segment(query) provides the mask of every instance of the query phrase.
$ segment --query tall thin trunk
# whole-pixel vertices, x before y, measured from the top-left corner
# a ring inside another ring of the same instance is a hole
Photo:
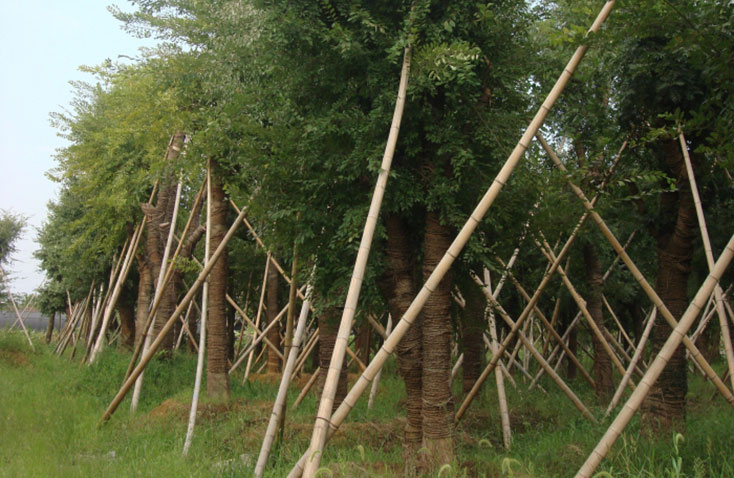
[[[441,465],[452,462],[454,458],[453,422],[454,406],[450,385],[451,369],[451,321],[449,315],[451,300],[451,274],[449,271],[428,299],[423,310],[423,372],[422,376],[423,396],[423,446],[426,471],[431,472],[436,471]],[[453,235],[451,229],[440,222],[438,212],[426,212],[423,276],[427,279],[450,245]]]
[[[583,253],[586,269],[586,279],[588,288],[586,308],[599,329],[604,330],[603,298],[603,277],[596,247],[588,242],[583,245]],[[594,356],[593,371],[595,387],[595,393],[602,401],[607,401],[614,394],[614,384],[612,378],[612,364],[611,359],[596,335],[591,335]]]
[[[151,299],[153,283],[152,269],[148,261],[143,256],[138,256],[138,273],[139,277],[136,303],[135,320],[135,345],[144,339],[143,334],[143,330],[149,311],[151,304]]]
[[[418,468],[417,456],[422,442],[422,323],[422,315],[419,315],[398,345],[397,351],[399,371],[405,383],[406,395],[406,420],[403,439],[405,469],[403,476],[410,478],[416,476]],[[415,274],[416,270],[414,247],[412,247],[407,226],[399,216],[385,213],[384,219],[387,235],[386,251],[387,259],[387,267],[379,283],[380,288],[394,322],[398,321],[408,308],[415,294],[416,288]]]
[[[486,300],[483,293],[472,283],[470,283],[461,291],[466,301],[461,328],[462,344],[464,357],[462,365],[462,390],[464,394],[469,392],[484,368],[482,361],[484,348],[482,338],[484,327],[484,313],[486,306]]]
[[[663,155],[669,169],[677,183],[677,191],[665,193],[661,196],[660,204],[663,217],[667,214],[671,220],[657,232],[658,271],[656,285],[657,292],[674,317],[680,319],[688,304],[687,288],[693,253],[693,242],[695,238],[697,224],[694,204],[681,151],[676,141],[670,140],[663,143]],[[685,410],[687,387],[687,375],[685,351],[680,345],[673,355],[643,404],[643,421],[649,429],[674,430],[684,431],[685,426]],[[653,355],[657,355],[670,334],[671,329],[667,321],[657,321],[653,327],[651,341]]]
[[[121,335],[120,334],[121,344],[128,349],[132,349],[134,345],[136,329],[135,326],[135,314],[133,300],[130,294],[127,290],[123,290],[122,294],[117,304],[117,311],[119,316]]]
[[[230,388],[228,371],[229,335],[227,324],[227,303],[226,299],[228,267],[226,250],[213,267],[209,280],[208,295],[207,356],[207,394],[210,398],[229,399],[230,393]],[[222,186],[221,171],[217,167],[216,162],[212,160],[211,191],[212,198],[211,211],[211,250],[216,250],[219,246],[227,231],[227,216],[228,206]]]
[[[369,363],[372,328],[368,321],[366,319],[360,324],[355,342],[356,353],[359,359],[365,364]]]
[[[274,321],[279,311],[279,303],[278,299],[279,291],[279,272],[275,266],[271,258],[271,264],[268,270],[266,297],[267,317],[267,325]],[[267,372],[276,374],[280,372],[281,361],[279,357],[269,349],[267,352]],[[278,324],[271,328],[267,335],[268,340],[274,345],[278,347],[280,343],[280,325]]]
[[[57,314],[54,312],[52,312],[48,322],[47,331],[46,329],[45,341],[48,345],[51,341],[54,329],[55,315]]]

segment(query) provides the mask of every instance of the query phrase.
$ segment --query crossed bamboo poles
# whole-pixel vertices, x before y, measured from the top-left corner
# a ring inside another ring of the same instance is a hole
[[[327,430],[331,433],[336,430],[366,386],[373,378],[411,323],[431,292],[433,286],[440,281],[496,197],[528,146],[530,139],[538,130],[553,103],[560,93],[587,49],[583,45],[577,51],[541,109],[523,136],[495,181],[451,246],[406,313],[389,336],[385,343],[351,391],[340,408],[330,417],[319,417],[320,423],[314,434],[310,463],[306,464],[309,470],[313,469],[323,447],[322,442],[326,440]],[[656,367],[665,361],[665,353],[672,351],[679,342],[683,341],[693,358],[727,399],[732,402],[731,393],[706,362],[689,339],[683,335],[690,326],[698,311],[714,289],[715,284],[734,254],[731,242],[717,263],[681,321],[677,323],[636,267],[619,243],[594,210],[593,204],[586,199],[578,188],[572,187],[587,208],[584,218],[590,216],[597,224],[653,302],[661,315],[676,329],[661,353],[649,368],[638,388],[633,393],[633,397],[643,397],[650,385],[646,378],[654,376]],[[608,1],[590,30],[596,31],[609,14],[614,2]],[[560,262],[571,243],[567,243],[554,260],[547,277],[557,270],[561,273]],[[514,324],[510,334],[518,333],[522,321],[530,314],[524,312]],[[331,368],[341,368],[342,357],[333,357]],[[328,404],[329,396],[321,401]],[[564,169],[561,163],[557,162],[559,168]],[[497,357],[502,356],[499,347]],[[295,469],[292,477],[299,472]]]

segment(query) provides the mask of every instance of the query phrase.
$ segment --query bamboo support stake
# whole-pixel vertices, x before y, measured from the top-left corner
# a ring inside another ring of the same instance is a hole
[[[612,349],[601,330],[586,308],[586,302],[577,291],[566,274],[563,267],[559,266],[557,271],[567,289],[581,311],[593,333],[599,341],[607,354],[617,368],[620,374],[624,375],[625,369],[620,360]],[[550,263],[554,260],[554,255],[548,243],[544,240],[542,245],[536,241],[537,245]],[[634,384],[630,379],[629,384],[631,389],[634,390]]]
[[[173,262],[167,267],[175,232],[182,189],[182,181],[179,180],[177,187],[172,218],[169,227],[169,232],[160,265],[155,291],[155,297],[162,297],[166,286],[166,277],[168,269],[173,269]],[[136,381],[131,402],[130,412],[134,414],[137,408],[145,374],[141,373]],[[142,353],[145,354],[149,348],[152,339],[151,332],[154,328],[153,324],[154,318],[143,330],[143,346]],[[177,252],[181,249],[177,248]],[[202,318],[204,313],[202,310]]]
[[[272,445],[275,439],[276,431],[285,411],[288,387],[294,370],[297,357],[297,352],[302,340],[305,330],[308,316],[310,299],[312,295],[312,286],[309,284],[306,290],[306,299],[302,305],[292,344],[288,344],[287,347],[294,348],[290,352],[286,351],[287,360],[283,372],[281,381],[272,412],[254,472],[255,478],[262,478]],[[295,301],[295,288],[291,288],[291,298]],[[291,285],[295,284],[294,280]]]
[[[30,346],[31,350],[35,352],[35,348],[32,342],[27,329],[21,316],[19,312],[13,296],[10,290],[9,284],[5,273],[2,267],[0,265],[0,274],[2,274],[2,279],[6,290],[10,299],[11,303],[24,334]]]
[[[581,313],[579,312],[572,321],[567,328],[562,337],[562,340],[566,343],[568,336],[576,325],[578,324],[581,318]],[[547,360],[550,363],[554,358],[558,351],[561,351],[557,364],[554,368],[555,371],[566,353],[559,344],[552,351]],[[542,375],[544,374],[545,370],[541,368],[536,374],[527,389],[530,390],[535,386]]]
[[[503,435],[504,448],[510,450],[512,439],[510,420],[504,384],[504,378],[500,367],[495,367],[495,374],[500,412]],[[489,328],[491,340],[490,347],[491,354],[496,354],[498,350],[495,315],[494,311],[491,307],[489,310]],[[499,283],[497,288],[493,293],[491,288],[490,275],[489,271],[485,266],[484,271],[484,284],[485,294],[491,295],[495,300],[499,293]]]
[[[534,305],[533,310],[535,314],[547,329],[549,334],[552,336],[563,349],[569,359],[574,363],[588,383],[593,387],[595,386],[594,381],[592,378],[582,365],[576,356],[565,343],[560,335],[538,307]],[[531,299],[524,288],[511,272],[509,275],[513,283],[524,299],[529,302]],[[562,269],[560,265],[558,266],[559,274]],[[500,259],[499,258],[501,264],[505,264]],[[548,260],[552,265],[553,261]]]
[[[714,263],[713,253],[700,197],[686,141],[683,132],[679,128],[679,140],[684,159],[694,201],[695,208],[705,252],[707,264],[710,271],[713,269]],[[729,369],[734,371],[734,350],[732,344],[731,337],[722,298],[723,294],[721,286],[717,285],[714,289],[716,308],[719,319],[725,353]],[[734,374],[730,375],[733,390],[734,388]]]
[[[529,146],[532,139],[543,123],[553,105],[564,89],[588,49],[588,45],[581,45],[577,49],[511,154],[495,179],[447,251],[391,334],[352,388],[343,402],[331,417],[324,422],[330,426],[330,435],[337,429],[363,392],[395,348],[413,322],[425,303],[428,297],[445,275],[494,201]],[[609,15],[616,1],[609,0],[604,5],[591,27],[590,32],[596,33]],[[289,478],[300,476],[307,462],[312,465],[320,458],[307,452],[301,458],[289,475]],[[323,445],[316,452],[323,450]]]
[[[311,336],[307,343],[307,344],[303,351],[297,360],[296,367],[294,373],[297,374],[301,373],[302,370],[305,365],[308,358],[313,352],[318,342],[319,337],[318,328]]]
[[[255,347],[261,342],[265,340],[269,347],[273,347],[273,350],[277,350],[275,347],[265,336],[272,327],[279,322],[282,317],[287,313],[287,305],[275,317],[261,332],[256,327],[254,334],[255,340],[251,342],[245,350],[231,367],[227,374],[231,374],[235,371],[248,355],[254,353]],[[242,316],[244,319],[246,316],[243,310],[239,307],[229,295],[226,296],[227,300]],[[247,321],[249,325],[254,325],[248,317]],[[277,354],[281,354],[278,350]],[[278,356],[282,358],[282,354]]]
[[[319,467],[321,455],[325,444],[337,388],[346,350],[348,346],[347,342],[351,331],[373,238],[387,183],[401,124],[405,103],[411,59],[411,47],[405,47],[398,92],[391,126],[378,178],[376,183],[348,290],[332,356],[330,361],[310,444],[309,451],[311,458],[304,471],[304,478],[314,478]]]
[[[199,274],[191,287],[168,320],[164,325],[147,353],[142,356],[138,364],[127,379],[100,419],[100,425],[109,419],[124,398],[128,391],[162,343],[166,334],[173,326],[200,288],[219,258],[223,253],[228,243],[234,235],[246,211],[243,207],[242,213],[236,218],[212,256],[210,261]]]
[[[234,301],[229,295],[226,296],[227,300],[237,311],[240,314],[244,321],[254,329],[255,340],[261,340],[268,346],[269,351],[277,355],[281,360],[285,361],[285,356],[280,351],[276,345],[266,337],[265,333],[260,333],[256,325]],[[281,319],[285,313],[287,316],[288,306],[287,304],[272,322],[273,325]]]
[[[693,300],[675,327],[635,390],[625,404],[600,441],[577,473],[575,478],[590,478],[600,463],[636,412],[677,348],[685,337],[705,303],[734,256],[734,235],[733,235],[710,273],[698,291]]]
[[[368,398],[368,402],[367,409],[370,410],[372,409],[377,392],[379,384],[381,377],[382,370],[380,370],[375,377],[374,381],[372,383],[370,393]],[[392,317],[388,314],[388,319],[387,326],[385,330],[386,335],[388,336],[392,330]],[[452,378],[454,376],[452,371]]]
[[[631,361],[605,413],[605,418],[608,417],[611,412],[617,405],[626,386],[626,382],[629,380],[636,365],[643,355],[645,345],[651,331],[657,315],[657,309],[653,308],[644,330]]]
[[[288,310],[286,320],[286,329],[284,343],[285,358],[283,359],[283,363],[287,362],[288,357],[292,347],[293,338],[297,288],[295,279],[297,274],[298,261],[297,252],[297,245],[294,245],[293,250],[293,255],[291,273],[291,281],[289,291]]]
[[[590,203],[581,189],[567,179],[567,183],[575,194],[580,200],[594,221],[625,264],[632,275],[648,296],[663,317],[674,330],[678,323],[653,288],[642,274],[598,213],[594,210],[594,206]],[[694,359],[730,404],[734,405],[734,396],[705,359],[697,348],[688,337],[684,337],[682,341]],[[567,172],[566,168],[552,149],[539,134],[538,140],[552,160],[561,171]]]
[[[634,343],[624,329],[621,323],[616,314],[609,303],[605,295],[602,295],[603,302],[608,311],[613,319],[616,325],[617,325],[622,336],[632,349],[633,353],[636,348]]]
[[[593,423],[598,423],[597,421],[588,409],[560,377],[540,354],[523,332],[517,330],[517,336],[522,342],[526,349],[545,370],[582,414],[582,415]],[[482,288],[491,306],[498,311],[503,320],[514,330],[517,328],[516,324],[502,307],[486,289]],[[455,422],[458,422],[462,417],[468,406],[466,399],[455,418]],[[499,361],[493,357],[492,362]],[[476,276],[473,280],[477,281]]]
[[[271,262],[272,256],[270,252],[267,252],[263,278],[259,302],[251,344],[255,343],[257,338],[260,321],[264,305],[265,294],[266,290],[268,273]],[[244,376],[243,383],[248,379],[251,369],[254,350],[254,347],[252,347],[248,358]],[[272,325],[276,322],[274,320],[268,325]],[[232,367],[233,370],[236,367]]]
[[[194,430],[204,368],[207,332],[208,305],[209,279],[207,278],[202,287],[202,303],[201,312],[199,345],[197,357],[197,363],[194,387],[186,435],[182,452],[182,456],[186,456],[191,445]],[[212,194],[211,179],[211,163],[207,160],[206,190],[207,188],[205,247],[203,265],[205,268],[210,257],[211,237]],[[171,226],[171,232],[173,232],[175,221]]]
[[[294,403],[292,407],[293,410],[297,409],[300,404],[315,383],[319,375],[323,371],[319,366],[314,372],[302,390]]]

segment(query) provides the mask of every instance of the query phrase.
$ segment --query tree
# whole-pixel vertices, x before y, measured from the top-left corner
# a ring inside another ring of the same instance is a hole
[[[21,235],[27,221],[24,217],[5,210],[0,210],[0,266],[4,271],[3,275],[8,275],[5,271],[6,266],[11,260],[11,256],[16,250],[17,242]],[[8,301],[8,295],[10,292],[6,289],[5,280],[0,285],[0,302],[4,303]]]

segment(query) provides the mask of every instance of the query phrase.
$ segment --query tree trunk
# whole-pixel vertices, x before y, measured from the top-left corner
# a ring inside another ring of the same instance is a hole
[[[136,332],[135,327],[135,312],[132,298],[127,290],[123,290],[122,294],[118,300],[117,309],[120,321],[120,327],[121,333],[120,337],[121,343],[125,348],[132,350],[134,345]]]
[[[55,316],[55,312],[52,312],[48,322],[48,324],[45,336],[45,341],[48,345],[51,341],[54,329]]]
[[[484,368],[482,362],[484,347],[482,337],[484,331],[486,300],[483,293],[471,282],[461,290],[466,301],[461,327],[462,337],[462,345],[464,357],[462,365],[462,391],[466,395],[471,389]]]
[[[152,268],[146,259],[142,256],[138,256],[138,270],[139,276],[135,316],[135,342],[136,346],[142,340],[144,340],[143,333],[143,329],[148,316],[151,304],[152,286],[153,288]]]
[[[405,382],[406,396],[406,422],[403,439],[405,469],[403,476],[410,478],[416,476],[418,469],[417,457],[422,441],[422,315],[419,315],[398,345],[397,352],[399,372]],[[398,215],[385,213],[384,219],[387,235],[386,249],[387,267],[379,283],[380,288],[394,322],[400,320],[412,301],[416,291],[415,271],[415,254],[409,238],[408,227]]]
[[[358,332],[355,343],[356,355],[364,364],[368,364],[370,356],[370,348],[372,331],[372,327],[366,319],[363,320],[358,329]]]
[[[279,311],[279,303],[278,299],[279,287],[279,272],[271,259],[270,267],[268,268],[267,287],[266,293],[267,321],[266,325],[269,325],[276,317]],[[281,362],[279,357],[269,349],[267,351],[267,366],[266,368],[268,373],[278,374],[280,372]],[[280,325],[278,324],[271,328],[267,335],[267,337],[274,346],[279,347],[280,341]]]
[[[230,388],[228,370],[228,358],[230,343],[229,332],[227,324],[227,284],[228,268],[227,251],[225,250],[213,267],[209,279],[208,296],[207,341],[207,395],[211,398],[228,400],[230,395]],[[228,206],[222,186],[221,173],[216,162],[212,160],[211,165],[211,194],[212,198],[211,211],[211,220],[210,247],[212,252],[218,248],[228,229],[227,224],[227,216]]]
[[[668,167],[676,181],[678,190],[674,192],[663,193],[660,202],[662,217],[670,220],[660,228],[657,234],[658,270],[656,285],[657,292],[674,317],[680,319],[688,304],[687,288],[697,224],[695,209],[683,159],[678,143],[674,139],[663,142],[663,154]],[[685,410],[687,387],[687,373],[684,347],[679,346],[651,390],[643,405],[643,422],[649,430],[668,431],[672,429],[683,432],[685,428]],[[652,329],[651,342],[653,356],[657,355],[671,332],[671,328],[665,320],[656,321]]]
[[[337,336],[339,320],[341,315],[337,309],[333,306],[325,310],[319,315],[317,320],[319,329],[319,345],[318,349],[319,363],[322,371],[319,375],[316,385],[319,396],[322,392],[333,352]],[[332,412],[338,408],[346,396],[347,392],[347,374],[346,361],[344,361],[340,375],[336,393]]]
[[[451,300],[451,289],[452,279],[449,271],[428,299],[423,310],[423,371],[422,375],[423,397],[423,446],[426,472],[435,473],[444,464],[454,461],[453,421],[454,407],[450,385],[451,371],[451,321],[449,315]],[[427,211],[425,229],[423,277],[425,282],[450,245],[452,236],[450,228],[441,224],[438,213]]]
[[[586,269],[586,277],[588,288],[587,302],[586,306],[589,313],[600,330],[604,331],[603,299],[603,277],[596,247],[592,244],[587,242],[583,247],[583,253]],[[591,334],[594,358],[593,369],[596,396],[603,401],[608,401],[614,393],[615,389],[612,377],[612,360],[605,350],[601,342],[595,335]]]

